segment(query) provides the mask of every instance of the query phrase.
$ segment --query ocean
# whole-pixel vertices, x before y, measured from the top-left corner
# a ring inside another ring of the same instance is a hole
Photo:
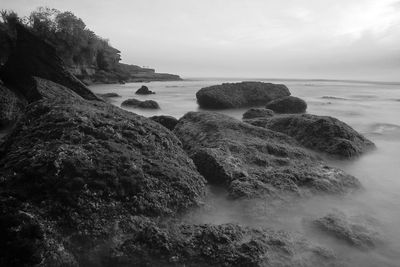
[[[204,208],[194,211],[181,219],[198,223],[212,223],[216,224],[233,222],[251,226],[263,226],[276,229],[288,230],[304,236],[309,240],[332,249],[338,257],[348,260],[351,266],[400,266],[400,84],[379,82],[308,80],[273,80],[260,80],[261,81],[286,84],[293,95],[304,99],[308,105],[307,112],[311,114],[333,116],[345,122],[374,142],[378,148],[354,160],[335,160],[326,158],[328,164],[342,169],[358,178],[364,187],[360,192],[344,196],[335,196],[313,197],[296,202],[284,209],[272,210],[262,200],[250,201],[231,201],[226,199],[226,192],[217,188],[211,188]],[[182,81],[137,83],[109,85],[94,85],[90,87],[96,94],[115,92],[122,97],[110,99],[111,103],[118,106],[127,98],[150,99],[158,101],[161,110],[125,109],[147,117],[155,115],[169,115],[179,118],[187,112],[200,110],[196,102],[195,93],[201,88],[226,82],[235,82],[241,80],[207,79],[193,79]],[[374,221],[382,232],[383,242],[375,249],[368,251],[359,250],[338,239],[332,238],[313,229],[308,222],[314,218],[319,218],[334,210],[338,210],[350,216],[360,216],[367,217]],[[235,109],[217,111],[239,119],[247,109]],[[144,84],[157,94],[145,96],[135,95],[135,91]]]

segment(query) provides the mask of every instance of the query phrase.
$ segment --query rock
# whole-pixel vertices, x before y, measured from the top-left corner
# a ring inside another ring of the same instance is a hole
[[[272,101],[267,104],[265,108],[270,109],[277,113],[303,113],[307,110],[307,105],[305,101],[297,97],[291,96],[287,96]]]
[[[57,56],[55,48],[32,33],[22,25],[16,24],[17,39],[16,46],[11,53],[6,64],[0,70],[0,76],[7,87],[14,90],[25,98],[29,103],[41,98],[40,93],[31,89],[34,85],[34,81],[32,80],[34,76],[49,80],[65,86],[84,98],[90,100],[101,100],[93,93],[79,80],[69,72],[61,59]]]
[[[118,230],[118,222],[134,215],[153,217],[173,215],[200,204],[204,196],[205,182],[181,147],[180,141],[169,131],[157,123],[145,118],[103,102],[95,101],[91,103],[65,87],[39,78],[34,78],[35,86],[32,90],[45,93],[40,100],[32,103],[27,107],[27,112],[0,146],[0,207],[9,207],[5,213],[1,208],[0,224],[3,238],[8,240],[5,246],[1,245],[0,262],[6,266],[18,265],[27,266],[42,262],[49,262],[48,266],[75,266],[74,261],[85,267],[92,250],[104,248],[114,237]],[[16,258],[11,256],[17,254],[22,255]]]
[[[224,83],[221,85],[216,85],[204,88],[203,88],[196,93],[197,101],[201,108],[206,108],[217,109],[245,107],[259,105],[264,105],[275,99],[290,95],[289,89],[285,85],[259,82],[242,82],[240,83]]]
[[[179,121],[175,118],[171,116],[159,115],[161,116],[153,116],[149,118],[154,121],[159,123],[168,129],[172,131],[175,127],[178,122]]]
[[[369,220],[359,216],[350,217],[346,216],[343,212],[338,211],[334,211],[319,219],[313,221],[313,225],[322,231],[348,243],[348,244],[356,247],[363,250],[375,248],[378,244],[382,242],[381,235],[377,229],[374,220],[369,219]]]
[[[251,108],[243,114],[243,119],[250,119],[262,117],[271,117],[274,115],[274,111],[270,110],[271,109],[259,108]]]
[[[140,108],[147,109],[158,109],[160,108],[157,102],[153,100],[148,100],[142,101],[135,99],[127,99],[121,103],[121,106],[126,107]]]
[[[120,95],[114,92],[109,93],[99,94],[99,96],[106,98],[110,98],[121,97]]]
[[[22,100],[12,91],[6,87],[0,84],[0,129],[7,127],[15,123],[22,114],[26,103]]]
[[[303,145],[308,148],[334,156],[346,158],[349,158],[357,156],[375,147],[375,145],[369,140],[345,123],[335,118],[327,116],[320,116],[308,114],[296,114],[292,115],[284,115],[267,118],[249,120],[245,121],[257,126],[267,128],[271,130],[281,132],[294,138]]]
[[[360,187],[359,181],[354,177],[338,169],[327,166],[312,154],[303,148],[292,138],[283,134],[244,123],[225,115],[208,112],[190,112],[181,118],[173,131],[181,141],[185,150],[193,160],[201,174],[212,184],[221,184],[226,186],[231,197],[236,198],[245,197],[250,198],[270,196],[275,197],[284,197],[290,193],[297,195],[307,195],[311,193],[343,193],[351,191]]]
[[[156,93],[148,89],[148,87],[143,85],[143,86],[136,91],[136,94],[143,95],[154,94]]]
[[[131,225],[130,237],[117,244],[111,249],[112,253],[102,260],[108,266],[261,266],[339,266],[339,261],[331,251],[309,243],[300,237],[281,231],[274,231],[267,229],[255,229],[232,224],[212,225],[191,225],[179,223],[166,226],[158,225],[153,222],[136,217]]]

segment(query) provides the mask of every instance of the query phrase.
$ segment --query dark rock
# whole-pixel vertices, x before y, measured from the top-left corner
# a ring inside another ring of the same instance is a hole
[[[148,100],[142,101],[135,99],[127,99],[121,103],[121,106],[128,107],[138,108],[149,109],[158,109],[160,108],[157,102],[153,100]]]
[[[49,80],[65,86],[84,98],[90,100],[99,100],[99,98],[93,93],[78,79],[69,72],[61,59],[57,56],[55,48],[32,33],[22,25],[16,24],[17,38],[16,46],[11,53],[6,64],[0,70],[0,76],[7,87],[14,90],[25,98],[29,102],[40,99],[40,94],[36,91],[31,89],[34,83],[33,78],[35,76]]]
[[[250,119],[262,117],[271,117],[274,115],[274,111],[270,110],[271,109],[259,108],[251,108],[243,114],[243,119]]]
[[[112,92],[110,93],[99,94],[99,96],[106,98],[110,98],[121,97],[119,94]]]
[[[161,116],[153,116],[149,118],[154,121],[159,123],[168,129],[172,131],[175,127],[178,122],[179,121],[175,118],[171,116],[159,115]]]
[[[243,82],[239,83],[225,83],[221,85],[216,85],[204,88],[203,88],[196,93],[197,101],[200,107],[216,109],[235,108],[259,105],[264,105],[275,99],[290,95],[289,89],[285,85],[259,82]]]
[[[300,195],[311,193],[344,193],[360,187],[359,180],[335,168],[328,167],[311,153],[304,149],[292,138],[283,134],[244,123],[225,115],[208,112],[190,112],[180,119],[174,130],[174,132],[182,142],[185,149],[196,165],[199,171],[210,183],[227,185],[231,197],[257,197],[264,196],[283,197],[282,192],[293,193]]]
[[[303,145],[308,148],[334,156],[349,158],[359,155],[375,147],[375,145],[369,140],[345,123],[335,118],[326,116],[320,116],[308,114],[298,114],[294,115],[286,115],[276,116],[269,118],[264,118],[249,120],[245,121],[256,126],[263,127],[286,134],[294,138]]]
[[[367,219],[359,216],[349,217],[343,213],[338,211],[330,213],[323,217],[314,221],[313,223],[316,227],[322,231],[348,243],[348,244],[364,250],[369,249],[375,248],[378,244],[382,242],[382,237],[377,228],[376,222],[372,218]]]
[[[166,226],[158,225],[151,221],[136,217],[131,225],[130,237],[117,244],[111,249],[112,254],[103,260],[107,266],[261,266],[310,266],[338,266],[339,261],[331,251],[314,245],[299,237],[282,231],[274,231],[266,229],[253,229],[232,224],[214,225],[201,225],[173,224]]]
[[[287,96],[272,101],[267,104],[265,108],[270,109],[277,113],[303,113],[307,110],[307,105],[305,101],[297,97],[291,96]]]
[[[143,95],[154,94],[156,93],[148,89],[148,87],[143,85],[143,86],[140,87],[136,92],[136,94]]]
[[[65,87],[36,77],[36,91],[48,93],[41,100],[31,103],[27,108],[27,112],[0,146],[0,205],[9,209],[1,209],[0,223],[2,234],[2,240],[9,240],[5,244],[1,241],[0,262],[6,266],[18,265],[25,266],[47,261],[47,266],[75,266],[73,262],[78,262],[80,266],[89,266],[85,263],[91,255],[90,251],[103,248],[114,238],[118,228],[118,222],[133,215],[156,217],[175,214],[198,205],[204,196],[205,188],[204,180],[197,171],[193,163],[182,149],[180,141],[169,131],[157,123],[145,118],[99,101],[91,102],[84,99]]]
[[[7,127],[15,123],[22,114],[24,110],[26,103],[22,100],[12,91],[6,87],[0,84],[0,129]]]

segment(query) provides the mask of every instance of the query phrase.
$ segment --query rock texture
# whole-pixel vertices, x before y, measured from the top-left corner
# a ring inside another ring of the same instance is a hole
[[[168,129],[172,131],[175,127],[178,122],[179,121],[175,118],[171,116],[159,115],[161,116],[153,116],[149,118],[154,121],[159,123]]]
[[[22,100],[12,91],[8,88],[0,84],[0,129],[14,124],[17,120],[22,114],[26,103]]]
[[[297,97],[291,96],[287,96],[272,101],[268,103],[267,102],[266,108],[272,110],[277,113],[303,113],[307,110],[307,105],[305,101]]]
[[[221,85],[216,85],[204,88],[203,88],[196,93],[197,101],[201,108],[205,108],[218,109],[235,108],[259,105],[264,105],[275,99],[290,95],[289,89],[284,84],[277,84],[257,82],[243,82],[239,83],[225,83]]]
[[[288,136],[280,133],[247,124],[222,114],[207,112],[190,112],[180,119],[174,130],[174,132],[182,142],[185,149],[193,160],[199,171],[210,183],[227,185],[231,197],[235,198],[244,197],[255,197],[266,196],[281,197],[285,195],[283,192],[299,195],[310,193],[343,193],[360,187],[358,180],[340,170],[327,166],[301,147],[295,140]]]
[[[142,86],[134,93],[141,95],[145,95],[154,94],[156,93],[148,89],[148,87],[143,85],[144,86]]]
[[[299,115],[286,115],[276,116],[269,118],[263,118],[245,121],[257,126],[267,128],[271,130],[281,132],[294,138],[303,145],[308,148],[334,156],[348,158],[358,156],[367,151],[375,147],[375,145],[369,140],[345,123],[335,118],[327,116],[320,116],[308,114],[303,114]]]
[[[158,109],[160,108],[157,102],[153,100],[148,100],[142,101],[135,99],[127,99],[121,103],[121,106],[126,107],[140,108],[147,109]]]
[[[98,95],[104,98],[110,98],[121,97],[119,94],[113,92],[109,93],[100,94]]]
[[[340,262],[331,251],[322,248],[311,244],[303,239],[282,231],[273,231],[266,229],[253,229],[232,224],[214,225],[191,225],[179,223],[166,226],[158,225],[153,222],[135,217],[131,237],[116,245],[112,250],[113,255],[104,260],[110,266],[256,266],[311,266],[339,266]]]
[[[382,243],[382,237],[377,228],[373,220],[368,220],[361,217],[348,217],[343,213],[338,211],[334,211],[321,218],[314,221],[313,223],[316,227],[322,231],[348,243],[348,244],[356,247],[363,250],[375,248],[378,244]]]
[[[82,266],[88,266],[85,262],[90,260],[91,250],[104,246],[113,239],[119,220],[135,215],[142,215],[153,217],[172,215],[199,204],[204,195],[204,179],[198,173],[193,163],[182,149],[179,140],[169,131],[157,123],[150,120],[102,102],[89,102],[63,86],[35,77],[36,87],[32,89],[41,93],[41,100],[32,103],[27,107],[27,112],[0,147],[0,192],[2,244],[0,255],[0,263],[20,265],[32,265],[45,262],[45,266],[75,266],[73,262],[77,262]],[[16,257],[16,252],[23,256]]]
[[[251,108],[243,114],[243,119],[250,119],[264,117],[270,117],[274,116],[275,113],[272,110],[263,108]]]
[[[55,49],[50,45],[32,33],[22,25],[16,24],[17,37],[16,46],[12,51],[5,65],[0,70],[0,75],[6,86],[14,89],[26,99],[30,102],[40,99],[40,93],[31,89],[34,85],[32,78],[34,76],[53,81],[69,88],[76,93],[86,99],[93,100],[99,100],[99,98],[93,93],[78,79],[69,72],[62,61],[57,55]]]

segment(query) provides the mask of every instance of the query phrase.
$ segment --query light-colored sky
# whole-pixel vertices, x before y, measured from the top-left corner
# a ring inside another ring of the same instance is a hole
[[[111,0],[1,0],[0,9],[12,9],[22,16],[27,15],[38,6],[53,7],[63,11],[71,11],[84,20],[88,27],[104,38],[110,39],[112,45],[122,51],[123,62],[152,67],[161,72],[177,73],[185,77],[302,78],[325,78],[383,80],[400,81],[400,0]]]

